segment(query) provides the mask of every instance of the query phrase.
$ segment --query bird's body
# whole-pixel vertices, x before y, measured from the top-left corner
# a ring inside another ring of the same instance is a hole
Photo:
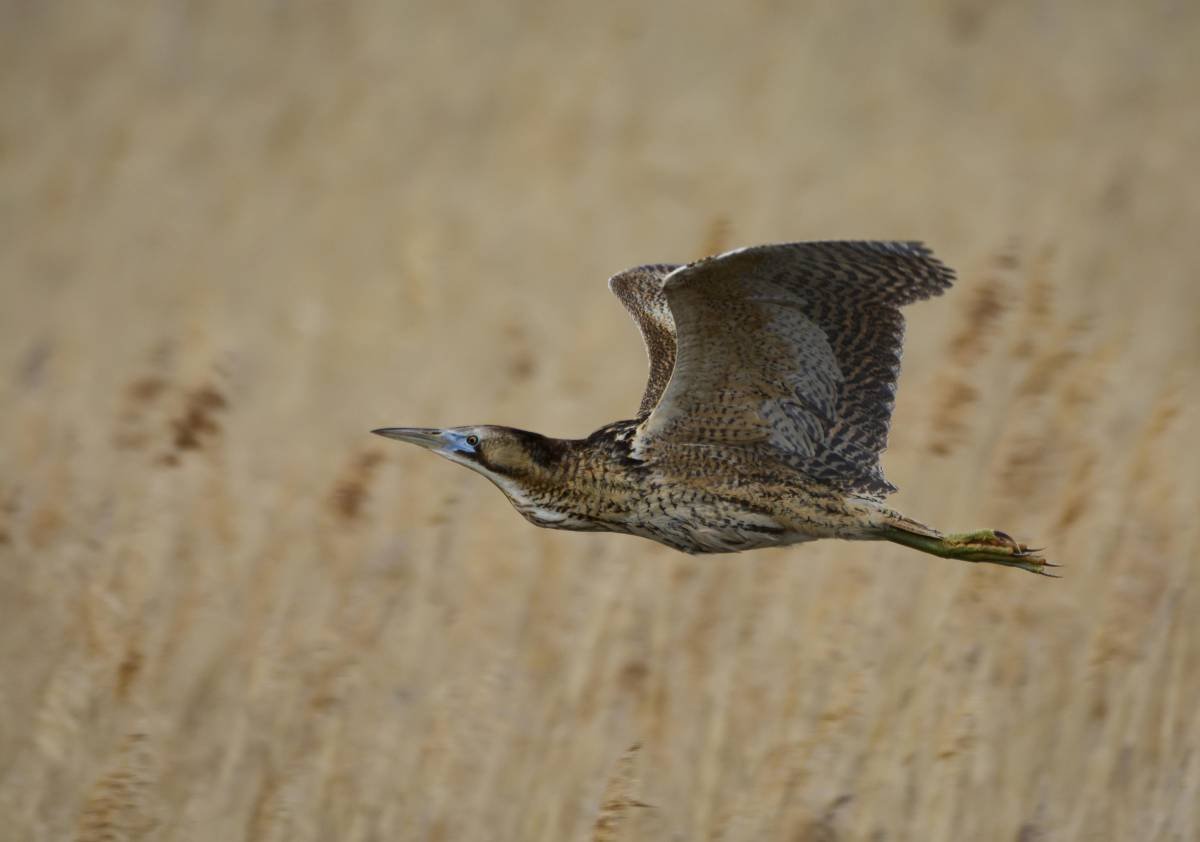
[[[689,553],[733,552],[785,545],[825,537],[862,538],[862,522],[872,511],[885,512],[876,501],[834,493],[795,469],[773,463],[748,450],[700,445],[676,445],[666,450],[659,459],[649,463],[634,458],[630,453],[639,423],[636,419],[611,423],[582,440],[543,440],[544,462],[518,479],[499,476],[494,480],[525,519],[539,526],[580,531],[613,531],[645,537]]]
[[[1048,562],[1004,533],[988,530],[949,537],[886,508],[881,499],[894,489],[883,477],[878,457],[886,442],[904,332],[899,307],[949,288],[954,274],[917,243],[832,242],[787,244],[739,250],[684,266],[656,265],[636,268],[610,278],[610,286],[638,322],[650,359],[650,376],[637,417],[604,426],[584,440],[563,440],[503,427],[387,428],[375,432],[425,446],[490,478],[529,522],[548,528],[629,533],[690,553],[736,552],[826,538],[888,540],[947,557],[994,562],[1043,573]]]

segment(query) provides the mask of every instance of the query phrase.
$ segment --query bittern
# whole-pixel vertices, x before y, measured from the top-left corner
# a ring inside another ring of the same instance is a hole
[[[740,249],[684,265],[644,265],[612,276],[608,285],[636,320],[649,356],[649,377],[636,418],[609,423],[582,440],[559,439],[501,426],[376,429],[377,434],[421,446],[489,478],[529,522],[547,528],[634,534],[688,553],[736,552],[826,538],[890,541],[945,558],[1000,564],[1047,575],[1048,561],[999,529],[947,535],[885,507],[882,499],[896,488],[884,479],[879,459],[887,441],[905,327],[900,307],[939,294],[951,286],[955,274],[918,242],[833,241],[767,245]]]

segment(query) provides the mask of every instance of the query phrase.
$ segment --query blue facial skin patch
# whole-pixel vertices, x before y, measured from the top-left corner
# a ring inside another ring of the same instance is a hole
[[[469,454],[475,454],[475,447],[467,443],[466,439],[472,434],[458,432],[451,430],[445,430],[440,435],[446,442],[442,449],[448,452],[459,452]]]

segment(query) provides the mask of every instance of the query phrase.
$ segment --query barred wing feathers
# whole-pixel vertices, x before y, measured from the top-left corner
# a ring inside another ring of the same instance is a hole
[[[884,478],[878,457],[886,444],[900,362],[904,323],[899,307],[941,293],[953,283],[953,273],[919,243],[843,241],[757,246],[698,261],[668,273],[656,294],[652,279],[638,281],[642,334],[662,350],[672,337],[673,369],[657,403],[639,429],[634,451],[648,457],[660,443],[714,443],[770,448],[773,454],[832,487],[879,496],[895,490]],[[651,383],[643,400],[643,410],[662,376],[654,361],[667,359],[667,352],[651,350]],[[656,295],[665,296],[671,331]]]

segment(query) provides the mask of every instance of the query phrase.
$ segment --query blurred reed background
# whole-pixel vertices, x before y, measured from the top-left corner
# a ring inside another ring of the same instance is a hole
[[[1200,838],[1200,449],[1199,5],[1179,2],[643,3],[152,2],[78,3],[3,0],[0,50],[0,838],[19,840],[1011,840]],[[679,261],[746,243],[819,238],[921,238],[961,273],[951,295],[910,309],[908,352],[886,467],[902,511],[949,528],[1005,527],[1067,566],[1062,581],[930,558],[898,548],[832,542],[743,556],[690,558],[630,537],[545,532],[526,525],[486,482],[425,453],[370,438],[372,426],[501,423],[572,437],[635,410],[646,362],[634,328],[603,284],[608,274],[642,262]]]

